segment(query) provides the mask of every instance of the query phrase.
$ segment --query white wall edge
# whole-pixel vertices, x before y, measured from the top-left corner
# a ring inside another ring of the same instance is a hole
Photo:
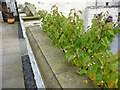
[[[21,18],[20,16],[20,23],[22,28],[24,39],[25,37],[27,47],[28,53],[30,59],[32,70],[33,68],[34,78],[36,82],[37,88],[45,88],[44,81],[43,83],[42,76],[41,75],[38,67],[33,53],[29,42],[28,38],[26,34],[26,29],[24,25],[24,22]]]

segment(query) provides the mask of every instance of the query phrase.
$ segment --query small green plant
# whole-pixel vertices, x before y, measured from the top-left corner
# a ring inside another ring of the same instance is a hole
[[[41,16],[38,18],[43,20],[41,21],[43,22],[46,15],[47,15],[47,11],[45,10],[39,10],[37,14],[37,15]]]
[[[108,12],[104,13],[105,14],[101,13],[101,16],[99,16],[95,19],[92,20],[92,27],[88,26],[87,30],[85,33],[83,21],[80,17],[80,15],[83,13],[79,10],[73,9],[71,9],[68,17],[67,19],[62,13],[61,11],[59,14],[58,9],[58,8],[55,4],[51,9],[52,10],[51,13],[48,13],[44,11],[39,11],[40,15],[41,15],[40,19],[43,18],[42,23],[43,21],[42,27],[47,36],[50,37],[51,41],[52,42],[58,47],[62,49],[65,53],[65,59],[80,68],[80,69],[81,70],[76,72],[81,75],[86,74],[90,79],[95,81],[96,83],[102,87],[117,88],[118,88],[118,67],[118,59],[117,55],[113,55],[110,51],[111,49],[109,45],[110,44],[112,43],[113,39],[115,36],[120,30],[119,27],[120,29],[119,25],[115,24],[112,22],[105,24],[106,19],[105,16],[108,16]]]
[[[30,5],[30,3],[28,2],[23,3],[26,5]]]

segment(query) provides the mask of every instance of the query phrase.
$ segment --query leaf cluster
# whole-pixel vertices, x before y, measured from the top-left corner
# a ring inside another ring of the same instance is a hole
[[[30,5],[32,3],[26,2],[25,1],[24,5]]]
[[[118,88],[118,57],[117,55],[113,55],[110,51],[111,49],[109,45],[110,44],[114,41],[113,39],[118,32],[120,32],[119,25],[112,23],[114,22],[106,23],[105,24],[106,19],[105,16],[108,15],[108,12],[104,14],[103,13],[95,19],[92,20],[92,24],[93,23],[90,27],[89,25],[86,32],[85,33],[84,26],[84,22],[80,17],[80,16],[82,13],[80,10],[72,9],[70,11],[68,18],[67,18],[62,14],[63,13],[58,11],[58,8],[55,4],[53,7],[52,5],[51,12],[49,13],[46,12],[48,11],[39,11],[40,17],[40,19],[43,18],[42,23],[43,21],[42,27],[47,36],[50,37],[51,41],[52,42],[58,47],[62,49],[65,53],[65,57],[66,61],[70,62],[80,68],[80,71],[76,71],[81,75],[85,74],[92,80],[93,80],[99,85],[106,87],[115,88],[113,87]]]

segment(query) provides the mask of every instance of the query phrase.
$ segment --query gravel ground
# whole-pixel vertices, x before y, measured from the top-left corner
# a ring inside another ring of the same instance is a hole
[[[28,55],[24,55],[26,56],[22,56],[22,59],[23,71],[24,78],[25,88],[37,88],[36,83],[34,77],[33,71],[31,65],[30,60]]]

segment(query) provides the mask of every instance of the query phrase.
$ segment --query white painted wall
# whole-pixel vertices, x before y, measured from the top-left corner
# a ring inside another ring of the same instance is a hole
[[[118,13],[118,9],[116,8],[102,8],[95,10],[97,9],[87,9],[86,11],[86,7],[89,6],[95,6],[96,1],[97,1],[97,5],[101,6],[105,6],[106,4],[106,2],[110,2],[109,5],[118,5],[118,3],[120,0],[15,0],[19,3],[17,4],[25,4],[23,3],[28,2],[32,4],[36,4],[35,5],[37,9],[37,11],[40,10],[47,10],[49,12],[51,9],[52,5],[56,4],[58,7],[59,11],[63,12],[63,14],[67,17],[70,11],[70,9],[75,8],[82,11],[83,13],[81,17],[83,19],[84,19],[85,30],[86,30],[88,25],[91,25],[91,21],[95,13],[96,14],[103,12],[109,11],[109,12],[113,17],[114,20],[112,21],[116,22],[117,21]]]
[[[109,2],[109,5],[118,5],[118,3],[120,0],[89,0],[86,2],[87,7],[88,6],[95,6],[96,2],[97,1],[97,6],[106,6],[106,2]]]
[[[85,13],[86,13],[85,19],[83,20],[85,20],[84,24],[85,26],[85,30],[87,30],[87,26],[90,26],[92,24],[91,22],[92,18],[93,20],[94,14],[98,14],[102,12],[105,13],[107,10],[109,13],[109,15],[113,17],[113,22],[117,22],[118,16],[118,8],[100,8],[98,9],[86,9]]]
[[[47,10],[49,12],[51,9],[52,5],[56,4],[58,7],[59,11],[63,12],[63,14],[67,17],[70,11],[70,9],[75,8],[84,12],[84,10],[86,6],[86,0],[73,0],[75,1],[71,0],[17,0],[18,4],[24,4],[25,2],[29,2],[33,4],[35,4],[36,8],[37,6],[37,11],[40,10]],[[81,16],[84,17],[84,15]]]
[[[120,9],[118,8],[106,8],[100,7],[102,8],[93,9],[87,8],[86,7],[85,12],[84,16],[85,14],[84,19],[85,30],[87,30],[87,26],[90,26],[92,24],[91,22],[92,18],[93,20],[94,14],[98,14],[102,12],[105,13],[107,10],[109,12],[110,16],[114,17],[113,18],[113,22],[117,22],[118,16],[118,12]],[[119,1],[120,1],[120,0],[88,0],[86,3],[86,6],[95,6],[96,5],[96,1],[97,1],[97,6],[106,6],[106,2],[109,2],[109,4],[107,5],[112,6],[117,6]]]

